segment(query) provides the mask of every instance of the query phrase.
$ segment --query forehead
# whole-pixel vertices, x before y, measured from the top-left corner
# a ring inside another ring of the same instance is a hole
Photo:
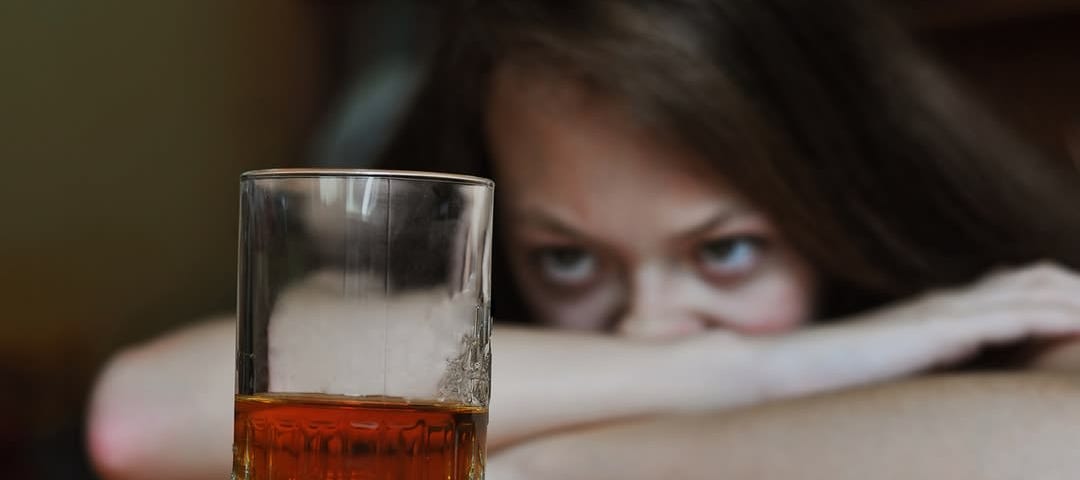
[[[668,140],[654,128],[649,128],[636,121],[627,108],[601,92],[590,91],[572,77],[540,68],[504,66],[495,71],[487,107],[486,126],[496,174],[502,187],[516,197],[522,192],[544,192],[564,198],[570,192],[613,192],[629,189],[645,194],[664,194],[668,198],[681,198],[731,196],[731,190],[713,166],[701,156]]]

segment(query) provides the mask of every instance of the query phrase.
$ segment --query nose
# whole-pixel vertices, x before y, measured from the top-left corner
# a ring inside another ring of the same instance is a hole
[[[633,338],[656,339],[675,338],[690,335],[706,330],[710,324],[706,318],[698,312],[690,298],[671,273],[656,266],[641,269],[630,276],[626,302],[623,309],[614,322],[614,327],[617,334]]]

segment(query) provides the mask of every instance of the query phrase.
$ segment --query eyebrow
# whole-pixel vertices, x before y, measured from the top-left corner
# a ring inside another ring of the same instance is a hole
[[[574,227],[568,222],[555,216],[534,208],[528,209],[515,216],[525,223],[571,237],[582,239],[588,238],[588,236]]]
[[[517,216],[522,222],[573,238],[581,240],[589,240],[592,238],[580,229],[572,225],[572,223],[549,213],[536,209],[527,209]],[[683,240],[703,235],[712,230],[725,224],[738,217],[754,214],[754,210],[738,205],[715,212],[677,235],[678,240]]]
[[[690,239],[704,235],[710,231],[730,222],[734,219],[743,216],[752,215],[754,211],[741,205],[736,205],[716,212],[707,217],[693,226],[684,230],[682,233],[678,234],[678,239],[683,240]]]

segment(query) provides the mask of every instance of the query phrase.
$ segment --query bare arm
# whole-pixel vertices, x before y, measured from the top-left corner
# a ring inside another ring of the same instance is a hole
[[[631,420],[662,412],[715,410],[759,402],[763,391],[755,377],[762,371],[750,365],[750,360],[763,360],[762,349],[749,349],[738,339],[720,334],[696,337],[683,342],[664,344],[635,342],[604,336],[504,328],[496,332],[493,411],[488,443],[493,451],[540,434],[618,420]],[[89,443],[93,460],[106,479],[132,479],[191,480],[226,476],[230,466],[232,414],[234,323],[228,320],[208,323],[168,336],[117,356],[104,371],[98,383],[90,409]],[[882,335],[878,328],[807,331],[805,344],[787,338],[766,342],[784,344],[774,349],[806,359],[801,368],[808,375],[842,378],[828,373],[834,364],[847,371],[853,349],[840,346],[858,344],[849,335],[872,337]],[[810,381],[813,389],[826,390],[873,381],[876,375],[893,375],[891,367],[859,377],[851,377],[838,384]],[[666,424],[674,437],[682,426],[700,427],[679,422]],[[543,435],[539,443],[527,443],[523,451],[546,445]],[[804,367],[816,361],[821,367],[814,373]],[[647,423],[629,423],[626,428],[639,428]],[[614,435],[612,447],[619,445],[621,436]],[[809,392],[790,390],[786,397]],[[683,458],[680,453],[666,458]]]
[[[533,436],[565,428],[674,411],[689,411],[747,404],[756,401],[757,391],[749,385],[753,379],[752,351],[725,334],[707,335],[691,344],[636,342],[606,335],[502,327],[495,330],[493,361],[493,393],[488,446],[493,449]],[[706,376],[718,379],[709,386],[701,380]]]
[[[98,379],[88,413],[88,443],[91,459],[103,477],[112,480],[160,479],[165,480],[196,480],[228,477],[231,464],[232,420],[232,399],[234,388],[235,321],[230,318],[215,320],[182,330],[136,348],[122,352],[111,360]]]
[[[489,461],[489,477],[496,480],[551,479],[713,479],[717,478],[834,480],[959,478],[977,480],[1036,478],[1043,480],[1080,478],[1080,462],[1075,462],[1075,446],[1080,444],[1080,380],[1062,375],[1023,373],[930,377],[788,401],[724,413],[660,417],[549,436],[507,449]]]
[[[1030,366],[1035,369],[1041,370],[1063,372],[1075,372],[1080,371],[1080,338],[1072,337],[1048,342],[1032,361]]]
[[[491,446],[496,449],[514,441],[560,429],[657,413],[714,411],[893,380],[964,359],[988,345],[1010,343],[1033,336],[1064,342],[1055,355],[1046,355],[1035,367],[1059,367],[1072,361],[1080,364],[1080,342],[1071,341],[1080,331],[1080,276],[1051,264],[1038,264],[1024,268],[993,273],[973,285],[930,293],[835,323],[771,337],[746,337],[713,331],[675,342],[643,344],[592,335],[509,331],[496,340]]]
[[[931,295],[865,315],[844,324],[819,327],[771,338],[746,338],[720,332],[709,332],[675,342],[651,343],[580,333],[496,329],[493,381],[494,401],[488,443],[495,449],[542,434],[574,427],[669,412],[716,411],[773,399],[793,397],[895,379],[971,353],[987,343],[1014,341],[1031,335],[1056,336],[1080,333],[1080,298],[1075,297],[1077,279],[1056,269],[1038,268],[995,277],[965,289]],[[106,478],[180,480],[218,477],[228,473],[231,441],[234,331],[232,320],[210,323],[173,334],[117,356],[104,371],[96,386],[90,410],[89,441],[92,459]]]
[[[492,449],[544,432],[594,422],[636,417],[661,411],[700,409],[719,403],[743,404],[750,401],[738,384],[749,369],[737,349],[724,350],[725,335],[712,336],[717,343],[699,339],[697,348],[681,349],[677,345],[634,342],[607,336],[498,326],[495,331],[492,419],[487,442]],[[89,413],[89,443],[92,460],[105,478],[187,480],[221,477],[229,473],[231,453],[234,376],[235,320],[219,319],[176,332],[118,355],[105,367],[96,385]],[[709,366],[719,376],[728,378],[729,399],[718,398],[717,389],[703,389],[698,370],[691,368],[697,357],[708,357],[713,365],[728,365],[727,369]]]

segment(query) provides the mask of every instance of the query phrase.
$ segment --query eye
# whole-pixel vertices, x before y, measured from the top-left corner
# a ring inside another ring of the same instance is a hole
[[[763,239],[749,236],[741,236],[720,239],[707,242],[700,247],[697,255],[701,270],[710,277],[725,280],[735,279],[753,271],[761,261],[763,248],[765,243]]]
[[[556,285],[572,287],[587,284],[598,274],[598,261],[596,256],[585,249],[578,247],[547,247],[538,249],[533,254],[541,275],[548,281]]]

